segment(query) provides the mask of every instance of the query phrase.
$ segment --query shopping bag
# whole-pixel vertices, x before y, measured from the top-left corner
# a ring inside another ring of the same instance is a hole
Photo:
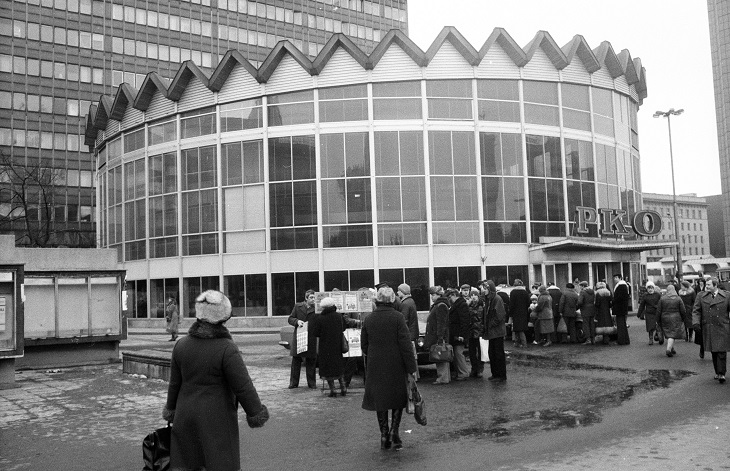
[[[437,363],[442,362],[449,362],[453,361],[454,356],[453,351],[453,346],[443,341],[440,343],[436,343],[430,347],[429,356],[430,361]]]
[[[561,317],[558,324],[556,332],[560,334],[567,334],[568,332],[567,325],[565,319]]]
[[[490,362],[488,353],[489,341],[480,337],[479,339],[481,354],[481,361],[486,363]]]
[[[170,468],[170,457],[171,427],[169,422],[167,426],[157,429],[146,436],[143,441],[143,462],[144,464],[143,471],[168,471]]]
[[[413,377],[409,374],[408,383],[408,400],[406,412],[413,415],[417,423],[421,425],[427,425],[427,420],[425,410],[425,403],[417,387],[417,385]]]
[[[349,343],[347,338],[345,334],[343,332],[342,338],[341,353],[343,353],[344,354],[349,352]]]
[[[308,322],[304,322],[302,326],[297,329],[296,334],[296,345],[297,343],[296,353],[299,354],[304,352],[308,350]]]

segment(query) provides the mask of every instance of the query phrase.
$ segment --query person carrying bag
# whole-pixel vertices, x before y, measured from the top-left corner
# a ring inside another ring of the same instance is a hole
[[[448,351],[446,340],[449,338],[449,311],[447,299],[444,296],[444,289],[440,286],[431,286],[428,290],[432,303],[427,320],[426,331],[424,341],[424,347],[429,349],[431,358],[432,347],[436,347],[436,351]],[[450,366],[449,360],[436,361],[437,376],[436,380],[433,384],[438,385],[447,384],[451,381]],[[452,359],[453,357],[453,348],[452,350]]]

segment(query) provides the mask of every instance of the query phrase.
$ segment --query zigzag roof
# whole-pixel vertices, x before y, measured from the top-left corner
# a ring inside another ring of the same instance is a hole
[[[366,70],[374,69],[392,45],[398,46],[418,66],[426,68],[439,51],[445,42],[449,42],[471,66],[478,66],[493,47],[500,47],[518,67],[523,67],[529,63],[539,48],[543,51],[556,69],[561,70],[568,66],[577,55],[589,74],[605,67],[613,79],[623,75],[629,85],[634,85],[640,101],[647,96],[646,73],[639,59],[633,59],[626,49],[617,55],[609,42],[605,41],[592,50],[582,36],[578,35],[561,48],[547,31],[539,31],[525,47],[520,47],[504,28],[495,28],[478,51],[470,44],[456,28],[448,26],[443,28],[425,53],[401,30],[390,30],[368,57],[348,36],[339,33],[332,36],[313,61],[287,40],[277,43],[258,70],[238,51],[232,50],[225,54],[210,78],[191,61],[183,62],[169,88],[161,77],[155,72],[148,73],[139,91],[126,84],[120,86],[114,98],[102,96],[97,105],[91,105],[87,118],[86,144],[93,146],[98,130],[106,129],[107,119],[121,120],[130,105],[141,111],[147,110],[156,91],[172,101],[179,100],[194,75],[212,92],[220,91],[236,65],[240,65],[260,83],[267,83],[286,55],[290,56],[310,75],[319,75],[340,47]]]

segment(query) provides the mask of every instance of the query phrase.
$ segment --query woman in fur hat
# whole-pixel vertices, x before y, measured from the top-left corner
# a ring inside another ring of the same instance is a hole
[[[336,397],[334,379],[338,380],[342,397],[346,395],[347,390],[344,381],[344,369],[345,363],[342,352],[343,342],[343,332],[345,328],[342,315],[338,313],[334,298],[326,297],[320,301],[321,315],[313,317],[310,335],[319,338],[319,347],[317,357],[320,376],[327,381],[330,391],[329,397]]]
[[[171,374],[166,405],[163,411],[163,418],[174,423],[171,440],[170,465],[173,470],[196,470],[202,468],[219,471],[236,471],[241,469],[237,410],[239,403],[243,407],[250,427],[262,427],[269,417],[267,408],[261,403],[238,348],[224,324],[231,316],[231,303],[223,293],[209,289],[197,297],[195,306],[197,320],[191,327],[186,337],[177,342],[173,350],[171,364]]]

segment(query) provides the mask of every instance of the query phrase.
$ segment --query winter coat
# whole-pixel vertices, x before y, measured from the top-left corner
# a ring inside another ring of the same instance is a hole
[[[166,327],[166,332],[172,334],[174,337],[178,334],[180,317],[179,319],[179,311],[177,307],[174,303],[170,303],[165,307]]]
[[[553,299],[549,294],[545,293],[540,295],[537,300],[537,305],[533,314],[534,319],[535,317],[535,323],[538,324],[536,330],[541,334],[549,334],[555,332],[555,327],[553,321],[553,312],[552,307],[553,303]]]
[[[410,338],[413,342],[418,339],[420,335],[416,303],[410,295],[407,295],[401,300],[400,311],[403,315],[410,332]]]
[[[662,330],[665,338],[681,339],[685,338],[685,325],[684,321],[686,313],[684,303],[680,297],[676,293],[670,294],[668,293],[661,297],[657,309],[657,328]]]
[[[585,323],[587,318],[591,318],[595,316],[595,294],[592,288],[586,287],[580,292],[578,299],[577,307],[581,312],[581,316]]]
[[[445,297],[439,297],[431,306],[427,320],[426,331],[424,341],[424,347],[427,348],[441,340],[448,342],[450,337],[449,328],[449,311],[448,302]]]
[[[344,374],[344,369],[345,363],[342,353],[343,332],[345,328],[341,314],[337,312],[336,306],[331,306],[323,309],[320,315],[314,316],[309,326],[309,336],[319,338],[318,351],[317,357],[320,377],[325,378],[338,378]]]
[[[612,327],[614,323],[611,313],[612,301],[612,293],[606,288],[602,288],[597,290],[595,298],[595,307],[596,313],[595,317],[597,327]]]
[[[697,295],[693,289],[689,288],[690,289],[683,289],[678,292],[679,297],[684,301],[686,316],[685,314],[685,327],[690,330],[692,326],[692,311],[695,300]]]
[[[516,286],[510,293],[510,315],[512,319],[513,329],[514,332],[523,332],[528,331],[530,298],[530,293],[522,286]]]
[[[450,343],[453,345],[465,345],[468,341],[470,334],[470,315],[468,306],[465,299],[459,295],[450,308],[449,313]],[[462,337],[464,341],[458,341],[456,337]]]
[[[510,314],[510,307],[511,309],[509,294],[505,292],[500,290],[501,291],[497,291],[497,295],[502,299],[505,312],[506,316],[506,318],[509,318]]]
[[[617,284],[614,290],[612,303],[613,311],[613,315],[618,316],[624,316],[628,315],[630,305],[631,301],[629,288],[625,281],[621,280]]]
[[[268,418],[268,411],[261,403],[238,348],[223,324],[212,324],[197,320],[190,329],[187,336],[177,342],[172,353],[170,379],[164,417],[173,421],[171,444],[171,468],[196,469],[203,467],[209,470],[224,471],[235,471],[241,468],[240,457],[239,428],[237,411],[239,403],[244,408],[250,426],[261,426]]]
[[[366,357],[365,391],[362,404],[363,409],[373,411],[384,411],[404,408],[407,403],[407,373],[414,373],[418,370],[410,337],[410,332],[401,313],[390,306],[382,305],[377,305],[372,313],[364,320],[362,329],[361,340],[362,349]]]
[[[506,328],[505,324],[506,320],[506,313],[502,299],[497,293],[491,293],[485,300],[484,316],[483,321],[485,327],[483,337],[488,340],[506,337]]]
[[[660,300],[662,296],[655,289],[654,293],[645,293],[639,307],[637,314],[639,318],[645,317],[646,332],[650,332],[656,329],[657,317],[657,311]]]
[[[697,296],[693,307],[692,318],[692,322],[693,326],[700,326],[704,343],[704,350],[712,352],[725,352],[730,351],[730,293],[718,289],[714,300],[711,293],[707,291],[700,292]]]
[[[478,338],[482,336],[484,332],[483,313],[484,307],[484,303],[482,299],[478,297],[478,301],[469,304],[470,320],[470,338]]]
[[[578,294],[574,290],[570,289],[565,289],[561,297],[559,305],[559,311],[561,315],[567,318],[573,318],[577,317],[576,311],[579,298]]]
[[[560,315],[560,300],[562,296],[562,292],[558,286],[552,285],[547,288],[547,294],[550,295],[552,302],[551,308],[552,308],[553,317],[556,318]]]
[[[305,322],[310,322],[316,315],[314,305],[308,306],[306,302],[300,302],[295,305],[288,319],[288,324],[295,326],[292,343],[290,350],[290,355],[295,356],[313,358],[317,358],[317,344],[316,337],[310,334],[308,336],[308,347],[306,351],[297,354],[297,341],[296,341],[298,326],[298,320]]]

